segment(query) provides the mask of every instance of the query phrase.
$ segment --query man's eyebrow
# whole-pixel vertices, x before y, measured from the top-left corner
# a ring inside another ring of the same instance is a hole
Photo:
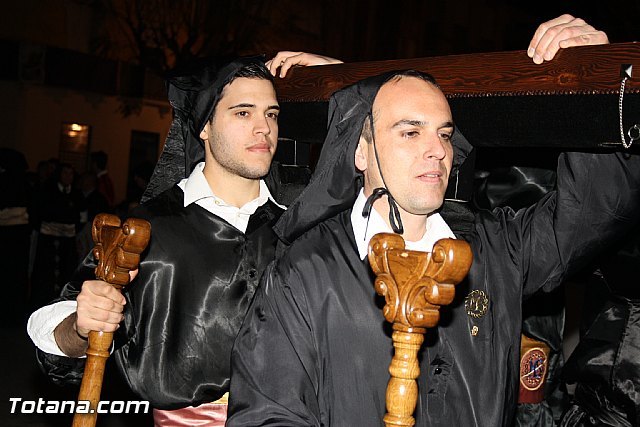
[[[254,108],[257,106],[254,104],[245,103],[241,103],[229,107],[229,110],[239,108]]]
[[[244,103],[240,103],[229,107],[228,109],[230,110],[238,108],[256,108],[255,104]],[[279,112],[280,108],[279,105],[271,105],[266,109],[271,110],[278,110]]]
[[[429,123],[421,120],[403,119],[393,124],[392,128],[394,128],[407,125],[410,126],[423,127],[425,126]],[[454,127],[454,123],[452,121],[448,121],[443,123],[439,126],[439,128],[443,128]]]
[[[427,122],[419,120],[406,119],[402,119],[393,124],[392,128],[395,128],[406,125],[411,126],[421,127],[426,126]]]

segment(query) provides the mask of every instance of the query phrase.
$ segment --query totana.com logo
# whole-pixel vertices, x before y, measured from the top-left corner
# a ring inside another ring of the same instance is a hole
[[[8,399],[11,403],[10,413],[33,414],[31,413],[44,414],[72,414],[76,413],[80,414],[99,413],[97,414],[108,413],[112,414],[133,413],[148,413],[150,406],[148,401],[102,401],[98,402],[96,409],[92,409],[89,401],[85,400],[76,401],[72,400],[68,401],[46,400],[40,398],[36,401],[32,400],[24,400],[18,397],[12,397]]]

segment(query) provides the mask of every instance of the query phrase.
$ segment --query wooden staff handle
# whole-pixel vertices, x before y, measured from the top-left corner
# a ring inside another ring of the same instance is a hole
[[[98,262],[95,273],[97,279],[105,281],[120,290],[129,282],[129,272],[138,268],[141,254],[147,246],[150,236],[150,224],[145,220],[133,218],[128,218],[123,225],[117,216],[109,214],[98,214],[93,222],[92,235],[95,245],[93,251],[94,256]],[[89,413],[83,414],[75,413],[72,427],[94,427],[97,419],[97,407],[100,397],[106,362],[113,339],[113,332],[90,331],[88,339],[87,358],[79,394],[78,401],[89,401]]]
[[[387,412],[384,418],[385,426],[412,426],[416,423],[413,415],[417,402],[418,388],[416,380],[420,373],[417,354],[424,339],[426,328],[435,327],[439,320],[439,306],[450,304],[455,295],[455,285],[464,279],[472,263],[472,253],[467,242],[451,239],[443,239],[436,242],[431,253],[405,250],[405,242],[399,234],[381,233],[374,236],[370,241],[368,259],[376,276],[375,287],[377,293],[385,297],[386,304],[382,311],[386,320],[393,324],[393,335],[394,355],[388,370],[391,374],[386,393],[386,402]]]

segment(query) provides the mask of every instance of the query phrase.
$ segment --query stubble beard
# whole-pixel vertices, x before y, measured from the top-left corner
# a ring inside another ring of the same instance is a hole
[[[420,191],[410,192],[405,191],[404,194],[397,194],[398,198],[396,200],[403,210],[415,215],[429,215],[441,207],[444,201],[445,188],[438,187],[436,188]]]
[[[266,165],[264,163],[256,164],[250,164],[242,159],[237,158],[238,156],[232,152],[229,148],[231,144],[222,137],[219,133],[213,132],[209,145],[209,151],[213,158],[220,167],[230,174],[247,179],[259,179],[267,175],[271,163],[272,155]]]
[[[412,198],[414,200],[409,200],[408,204],[410,205],[411,211],[409,212],[419,215],[428,215],[432,213],[441,207],[443,202],[443,197],[435,198],[432,195],[427,202],[423,197],[422,199]]]

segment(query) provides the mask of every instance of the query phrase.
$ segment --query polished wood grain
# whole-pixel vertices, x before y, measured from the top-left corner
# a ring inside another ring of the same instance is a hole
[[[501,52],[364,62],[311,67],[292,68],[284,79],[276,79],[276,91],[281,102],[307,102],[328,100],[333,92],[366,77],[397,69],[414,69],[427,72],[434,76],[448,97],[474,97],[526,95],[581,94],[606,94],[617,93],[620,88],[622,64],[633,65],[633,77],[627,83],[627,92],[640,93],[640,42],[631,42],[596,46],[586,46],[560,50],[553,61],[538,65],[534,64],[524,51]]]
[[[96,278],[109,283],[119,289],[129,283],[129,272],[138,268],[141,254],[147,246],[150,236],[150,224],[145,220],[134,218],[128,218],[123,225],[117,216],[109,214],[98,214],[94,220],[92,227],[92,236],[95,244],[93,252],[98,264],[95,270]],[[89,344],[85,369],[77,401],[89,401],[92,413],[75,415],[73,421],[73,427],[91,427],[95,426],[97,418],[96,408],[100,397],[104,374],[105,365],[113,339],[113,333],[107,332],[91,331],[88,338]]]
[[[413,414],[416,406],[418,391],[416,379],[420,374],[417,355],[427,330],[436,326],[439,320],[439,308],[452,302],[455,295],[455,285],[462,281],[467,274],[472,262],[472,253],[468,243],[460,240],[450,239],[443,239],[436,242],[431,253],[405,250],[405,241],[399,234],[381,233],[374,236],[369,243],[368,260],[376,276],[375,287],[377,294],[385,297],[386,304],[383,309],[384,318],[393,325],[392,339],[394,347],[394,354],[389,370],[391,377],[388,383],[386,394],[387,413],[384,418],[385,426],[412,426],[416,423]]]

